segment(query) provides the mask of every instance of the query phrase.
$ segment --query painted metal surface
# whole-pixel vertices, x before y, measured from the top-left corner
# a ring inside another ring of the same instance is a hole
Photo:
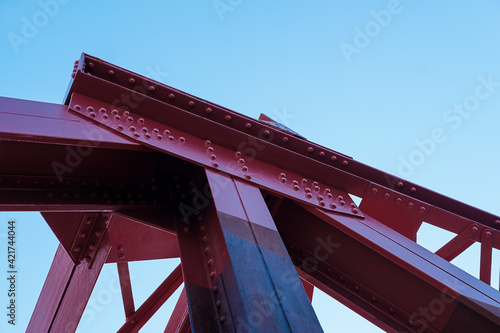
[[[74,332],[103,264],[117,262],[126,320],[119,332],[137,332],[184,281],[184,289],[169,321],[165,318],[166,332],[279,332],[322,331],[310,303],[314,287],[322,290],[388,332],[449,332],[466,331],[497,332],[500,328],[500,292],[490,287],[493,248],[500,249],[500,218],[365,165],[348,156],[313,143],[263,116],[260,122],[85,54],[75,64],[65,106],[0,97],[0,151],[9,153],[9,162],[0,164],[0,211],[39,210],[61,243],[29,325],[28,332]],[[141,306],[135,307],[127,262],[180,257],[182,263]],[[423,221],[458,234],[434,254],[415,244],[417,232]],[[475,242],[481,242],[480,282],[448,262]],[[359,207],[352,201],[351,194],[362,199]]]

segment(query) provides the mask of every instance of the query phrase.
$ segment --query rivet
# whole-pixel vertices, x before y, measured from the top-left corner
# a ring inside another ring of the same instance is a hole
[[[219,309],[222,305],[222,301],[223,300],[219,299],[216,301],[216,305]]]
[[[218,287],[219,286],[215,285],[212,287],[212,291],[215,293],[219,292],[218,291]]]
[[[214,154],[212,154],[209,156],[211,160],[215,160],[216,159],[216,155]]]
[[[175,99],[175,94],[171,93],[169,95],[168,93],[168,98],[171,100]]]
[[[158,134],[159,132],[160,131],[156,128],[155,127],[152,131],[153,133]]]
[[[307,179],[302,179],[301,183],[302,181],[302,184],[307,184],[308,180],[307,182]]]
[[[237,161],[241,164],[245,164],[245,160],[241,158],[242,159],[240,159]]]
[[[342,163],[343,166],[348,166],[349,162],[346,160],[345,159]]]
[[[376,297],[374,296],[372,296],[371,299],[372,302],[375,303],[378,301]]]
[[[339,202],[340,206],[344,206],[345,205],[345,201],[342,200]]]
[[[476,226],[472,226],[472,232],[475,233],[478,231],[478,227]]]
[[[207,262],[207,265],[210,266],[213,264],[213,259],[209,259]]]
[[[168,130],[165,130],[164,133],[164,135],[169,135],[172,133]]]
[[[357,293],[358,292],[360,291],[360,287],[359,286],[355,286],[354,289]]]
[[[148,88],[148,89],[150,92],[154,92],[155,91],[155,87],[152,85],[151,84]]]
[[[129,116],[130,114],[130,112],[128,111],[124,111],[123,115],[125,116]]]
[[[425,213],[426,209],[424,206],[421,206],[420,209],[420,213]]]
[[[248,171],[248,167],[246,166],[244,166],[240,169],[244,172],[247,172]]]
[[[191,101],[188,102],[189,107],[194,107],[195,106],[195,102],[191,100]]]
[[[314,149],[312,146],[309,146],[307,149],[308,152],[311,153],[315,150]]]
[[[399,181],[400,182],[397,182],[396,186],[400,188],[404,186],[403,182]]]
[[[117,129],[121,131],[125,128],[120,124],[118,126],[117,124]]]
[[[114,118],[116,120],[121,120],[121,117],[119,115],[115,115]]]
[[[393,314],[395,313],[395,309],[391,307],[389,310],[390,313]]]
[[[73,248],[74,253],[75,252],[79,252],[81,250],[80,246],[77,246]]]
[[[144,136],[146,139],[150,139],[151,137],[152,136],[148,133],[144,134]]]
[[[210,140],[206,140],[205,143],[205,147],[208,147],[212,145],[210,144],[212,144]]]
[[[94,68],[95,66],[93,62],[89,62],[88,64],[89,68]]]
[[[118,251],[123,251],[124,247],[123,245],[119,245],[118,247]]]
[[[280,178],[285,178],[286,176],[286,174],[284,173],[280,173]]]
[[[316,198],[321,201],[325,199],[324,198],[322,195],[320,195]]]
[[[325,191],[325,193],[331,193],[331,190],[328,188],[326,188]]]
[[[90,250],[94,250],[95,248],[95,242],[94,244],[93,242],[89,244],[89,248]]]
[[[337,208],[336,204],[332,203],[330,203],[330,208],[335,209]]]
[[[331,269],[330,268],[326,268],[326,271],[329,275],[331,273]]]
[[[418,190],[414,187],[411,187],[410,190],[411,193],[414,193]]]
[[[297,180],[293,180],[292,184],[293,182],[293,185],[298,185],[298,181]]]
[[[212,273],[211,271],[209,275],[211,279],[214,279],[216,274],[215,273],[213,270]]]
[[[134,83],[135,85],[135,79],[131,77],[131,78],[128,79],[129,84],[133,85]]]
[[[341,197],[340,194],[337,198],[339,202],[340,201],[344,199],[342,195]]]
[[[293,188],[296,192],[297,191],[299,190],[299,186],[298,185],[294,185]]]
[[[332,162],[336,162],[337,161],[337,157],[333,155],[330,157],[330,159]]]
[[[99,112],[104,113],[106,113],[106,109],[105,108],[101,108],[100,107]]]
[[[86,237],[87,233],[86,235],[86,232],[82,231],[79,235],[80,238],[82,238]]]
[[[82,110],[81,109],[81,106],[79,105],[74,105],[74,109],[78,111]]]
[[[226,317],[227,316],[224,315],[220,316],[219,320],[222,324],[223,323],[226,321]]]
[[[181,143],[185,143],[185,141],[186,141],[184,137],[179,137],[179,142]]]
[[[359,212],[360,211],[356,208],[352,208],[352,212],[355,214],[358,214]]]
[[[119,255],[119,259],[122,259],[126,256],[125,255],[124,253],[120,253]]]
[[[388,200],[389,199],[391,195],[390,194],[386,192],[384,195],[384,199]]]
[[[232,119],[230,115],[227,115],[223,118],[227,121],[231,121],[231,119]]]
[[[263,131],[263,135],[265,136],[269,136],[270,135],[270,131],[266,129]]]
[[[156,136],[157,140],[161,141],[163,138],[163,136],[162,135],[158,135]]]
[[[493,234],[489,231],[487,231],[486,230],[485,235],[486,238],[490,238],[492,235]]]
[[[250,180],[251,179],[251,175],[250,174],[246,174],[244,177],[246,178],[244,179]]]
[[[131,132],[135,132],[136,131],[136,127],[134,126],[130,126],[129,129]]]
[[[325,152],[321,151],[320,153],[319,151],[319,156],[321,157],[325,157],[326,153],[325,155]]]
[[[109,118],[107,114],[103,114],[102,117],[104,119],[108,119]]]
[[[251,129],[252,128],[252,124],[248,122],[246,123],[245,124],[245,128],[247,129]]]
[[[280,181],[281,183],[285,184],[287,181],[287,179],[285,178],[281,178]]]
[[[306,199],[307,197],[308,199],[312,198],[312,195],[310,193],[306,193],[305,197],[306,195]]]
[[[87,218],[86,223],[88,225],[92,223],[93,219],[91,218]]]
[[[128,121],[132,122],[133,120],[133,119],[130,115],[128,118],[127,116],[127,121]]]
[[[495,220],[494,224],[497,226],[500,226],[500,220]]]
[[[340,282],[344,282],[345,280],[346,279],[342,276],[340,276],[339,279]]]
[[[107,72],[110,77],[114,76],[114,74],[115,74],[113,70],[109,69],[111,70],[108,70]]]
[[[320,191],[320,187],[319,186],[315,186],[314,189],[315,191],[319,192]]]
[[[94,233],[95,236],[100,237],[102,235],[102,231],[99,229],[97,229]]]
[[[144,122],[145,122],[143,118],[139,118],[138,121],[139,123],[144,124]]]
[[[174,137],[170,135],[169,137],[168,135],[168,140],[172,142],[176,139]]]
[[[397,199],[396,197],[396,202],[397,204],[401,204],[403,200],[401,199],[403,198],[398,197]]]
[[[204,253],[207,254],[208,254],[209,250],[209,247],[205,247],[204,249]],[[200,229],[201,231],[201,226]]]
[[[324,201],[320,201],[319,204],[322,208],[323,207],[325,206],[325,202]]]
[[[147,133],[148,132],[148,128],[147,127],[143,127],[142,130],[142,132]]]
[[[288,137],[284,136],[286,137],[282,137],[282,142],[287,143],[289,141]]]
[[[377,195],[378,193],[378,189],[376,188],[372,188],[372,190],[371,190],[373,195]]]
[[[311,191],[311,189],[309,188],[305,188],[305,192],[308,193],[312,192]]]
[[[90,112],[90,116],[94,118],[96,117],[96,113],[94,112]]]

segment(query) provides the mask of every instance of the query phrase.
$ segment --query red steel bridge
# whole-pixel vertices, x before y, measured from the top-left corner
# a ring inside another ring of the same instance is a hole
[[[60,243],[26,332],[74,332],[104,264],[117,264],[126,320],[118,332],[137,332],[182,283],[184,288],[170,318],[165,318],[165,332],[323,332],[310,302],[315,286],[387,332],[500,332],[500,291],[490,285],[493,248],[500,249],[500,218],[361,163],[345,155],[309,141],[262,115],[258,121],[84,54],[75,64],[64,105],[0,98],[0,149],[9,152],[10,159],[0,164],[0,210],[5,211],[40,211]],[[134,261],[180,257],[181,263],[142,305],[135,306],[127,263]],[[416,235],[423,221],[457,235],[434,254],[416,243]],[[480,279],[474,278],[449,262],[474,243],[480,243]],[[359,206],[352,200],[353,196],[361,199]]]

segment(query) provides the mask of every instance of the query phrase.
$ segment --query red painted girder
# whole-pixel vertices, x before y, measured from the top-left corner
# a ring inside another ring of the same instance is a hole
[[[131,283],[128,264],[127,262],[118,262],[117,265],[123,302],[124,306],[125,316],[127,319],[135,313],[135,308],[133,296]]]
[[[492,249],[493,239],[493,235],[490,231],[486,230],[482,233],[481,247],[480,268],[480,280],[487,284],[491,284]]]
[[[476,241],[481,242],[481,233],[487,231],[492,234],[492,243],[494,248],[500,249],[500,231],[477,222],[463,217],[445,210],[439,207],[430,205],[420,200],[418,200],[408,195],[402,194],[389,188],[380,186],[376,184],[370,184],[362,198],[360,206],[361,211],[375,218],[379,221],[411,239],[416,241],[416,234],[422,222],[425,222],[439,227],[454,233],[460,234],[473,224],[477,230],[467,236],[465,234],[456,239],[449,245],[453,248],[455,242],[463,240],[467,237],[471,238],[467,242],[468,245],[457,250],[456,256]],[[447,247],[447,251],[452,248]]]
[[[301,281],[305,291],[310,301],[312,302],[313,298],[314,289],[314,285],[310,283],[306,280],[301,278]]]
[[[353,160],[346,156],[288,134],[280,130],[170,87],[128,71],[93,57],[83,54],[80,60],[74,80],[66,98],[68,104],[73,93],[77,92],[88,95],[115,106],[132,108],[145,109],[161,118],[167,117],[176,110],[175,119],[181,129],[188,126],[204,137],[209,137],[214,143],[235,146],[251,137],[264,146],[258,153],[259,158],[285,168],[284,163],[294,172],[317,180],[336,187],[358,196],[362,196],[370,182],[394,189],[400,193],[409,195],[426,203],[475,221],[496,230],[500,229],[500,218],[488,213],[416,185]],[[258,137],[266,129],[270,131],[269,137]]]
[[[85,146],[93,146],[110,147],[122,149],[127,149],[142,150],[143,148],[136,143],[109,131],[97,127],[91,122],[86,119],[67,111],[68,106],[56,104],[17,99],[4,97],[0,97],[0,135],[0,140],[10,140],[40,143],[63,144]]]
[[[388,227],[367,215],[364,220],[334,214],[306,206],[300,207],[286,200],[281,206],[275,218],[279,230],[297,267],[302,271],[302,277],[383,329],[390,331],[399,331],[404,330],[418,332],[422,330],[455,332],[462,318],[470,318],[469,327],[485,328],[500,327],[500,293]],[[428,319],[423,311],[428,311],[431,306],[435,313],[430,314],[434,320]],[[300,227],[304,220],[309,221],[307,230]]]
[[[113,213],[108,228],[108,233],[111,246],[111,250],[107,262],[128,262],[142,260],[165,259],[179,257],[179,252],[176,233],[163,228],[158,225],[148,224],[145,222],[129,217],[124,213]],[[162,223],[168,221],[168,215],[164,214]]]
[[[305,203],[341,213],[362,216],[352,200],[346,193],[290,171],[259,160],[259,156],[253,157],[244,155],[239,151],[231,150],[195,135],[178,130],[173,127],[134,113],[115,108],[113,106],[77,93],[73,93],[71,101],[71,109],[98,122],[101,126],[105,126],[147,146],[206,167],[222,171],[231,175],[261,186],[271,191]]]
[[[134,314],[127,318],[125,324],[116,333],[126,333],[138,332],[146,323],[175,291],[183,282],[181,266],[179,265],[160,285],[137,310]]]
[[[186,292],[184,288],[183,289],[176,304],[166,327],[164,333],[187,333],[191,332],[191,329],[187,305]]]
[[[64,249],[60,246],[57,252],[36,306],[26,332],[40,333],[41,332],[75,332],[79,322],[109,251],[109,244],[105,234],[95,257],[91,263],[83,261],[76,266],[71,260]]]

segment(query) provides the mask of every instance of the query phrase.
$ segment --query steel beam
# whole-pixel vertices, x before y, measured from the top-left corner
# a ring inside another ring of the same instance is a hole
[[[183,289],[176,304],[166,327],[164,333],[187,333],[191,332],[191,329],[187,304],[186,292],[184,288]]]
[[[201,210],[199,217],[196,221],[186,219],[190,224],[179,225],[178,233],[191,325],[194,332],[234,330],[240,332],[264,331],[283,332],[299,331],[305,327],[314,332],[322,332],[321,328],[306,294],[285,249],[259,189],[251,185],[207,169],[207,177],[213,196],[215,207],[208,201],[205,207],[196,206]],[[202,182],[197,184],[202,188],[207,184]]]
[[[110,246],[105,234],[96,252],[95,257],[88,261],[88,259],[76,264],[60,245],[57,251],[54,260],[31,318],[26,332],[40,333],[41,332],[75,332],[86,305],[89,299],[100,272],[108,254]]]

